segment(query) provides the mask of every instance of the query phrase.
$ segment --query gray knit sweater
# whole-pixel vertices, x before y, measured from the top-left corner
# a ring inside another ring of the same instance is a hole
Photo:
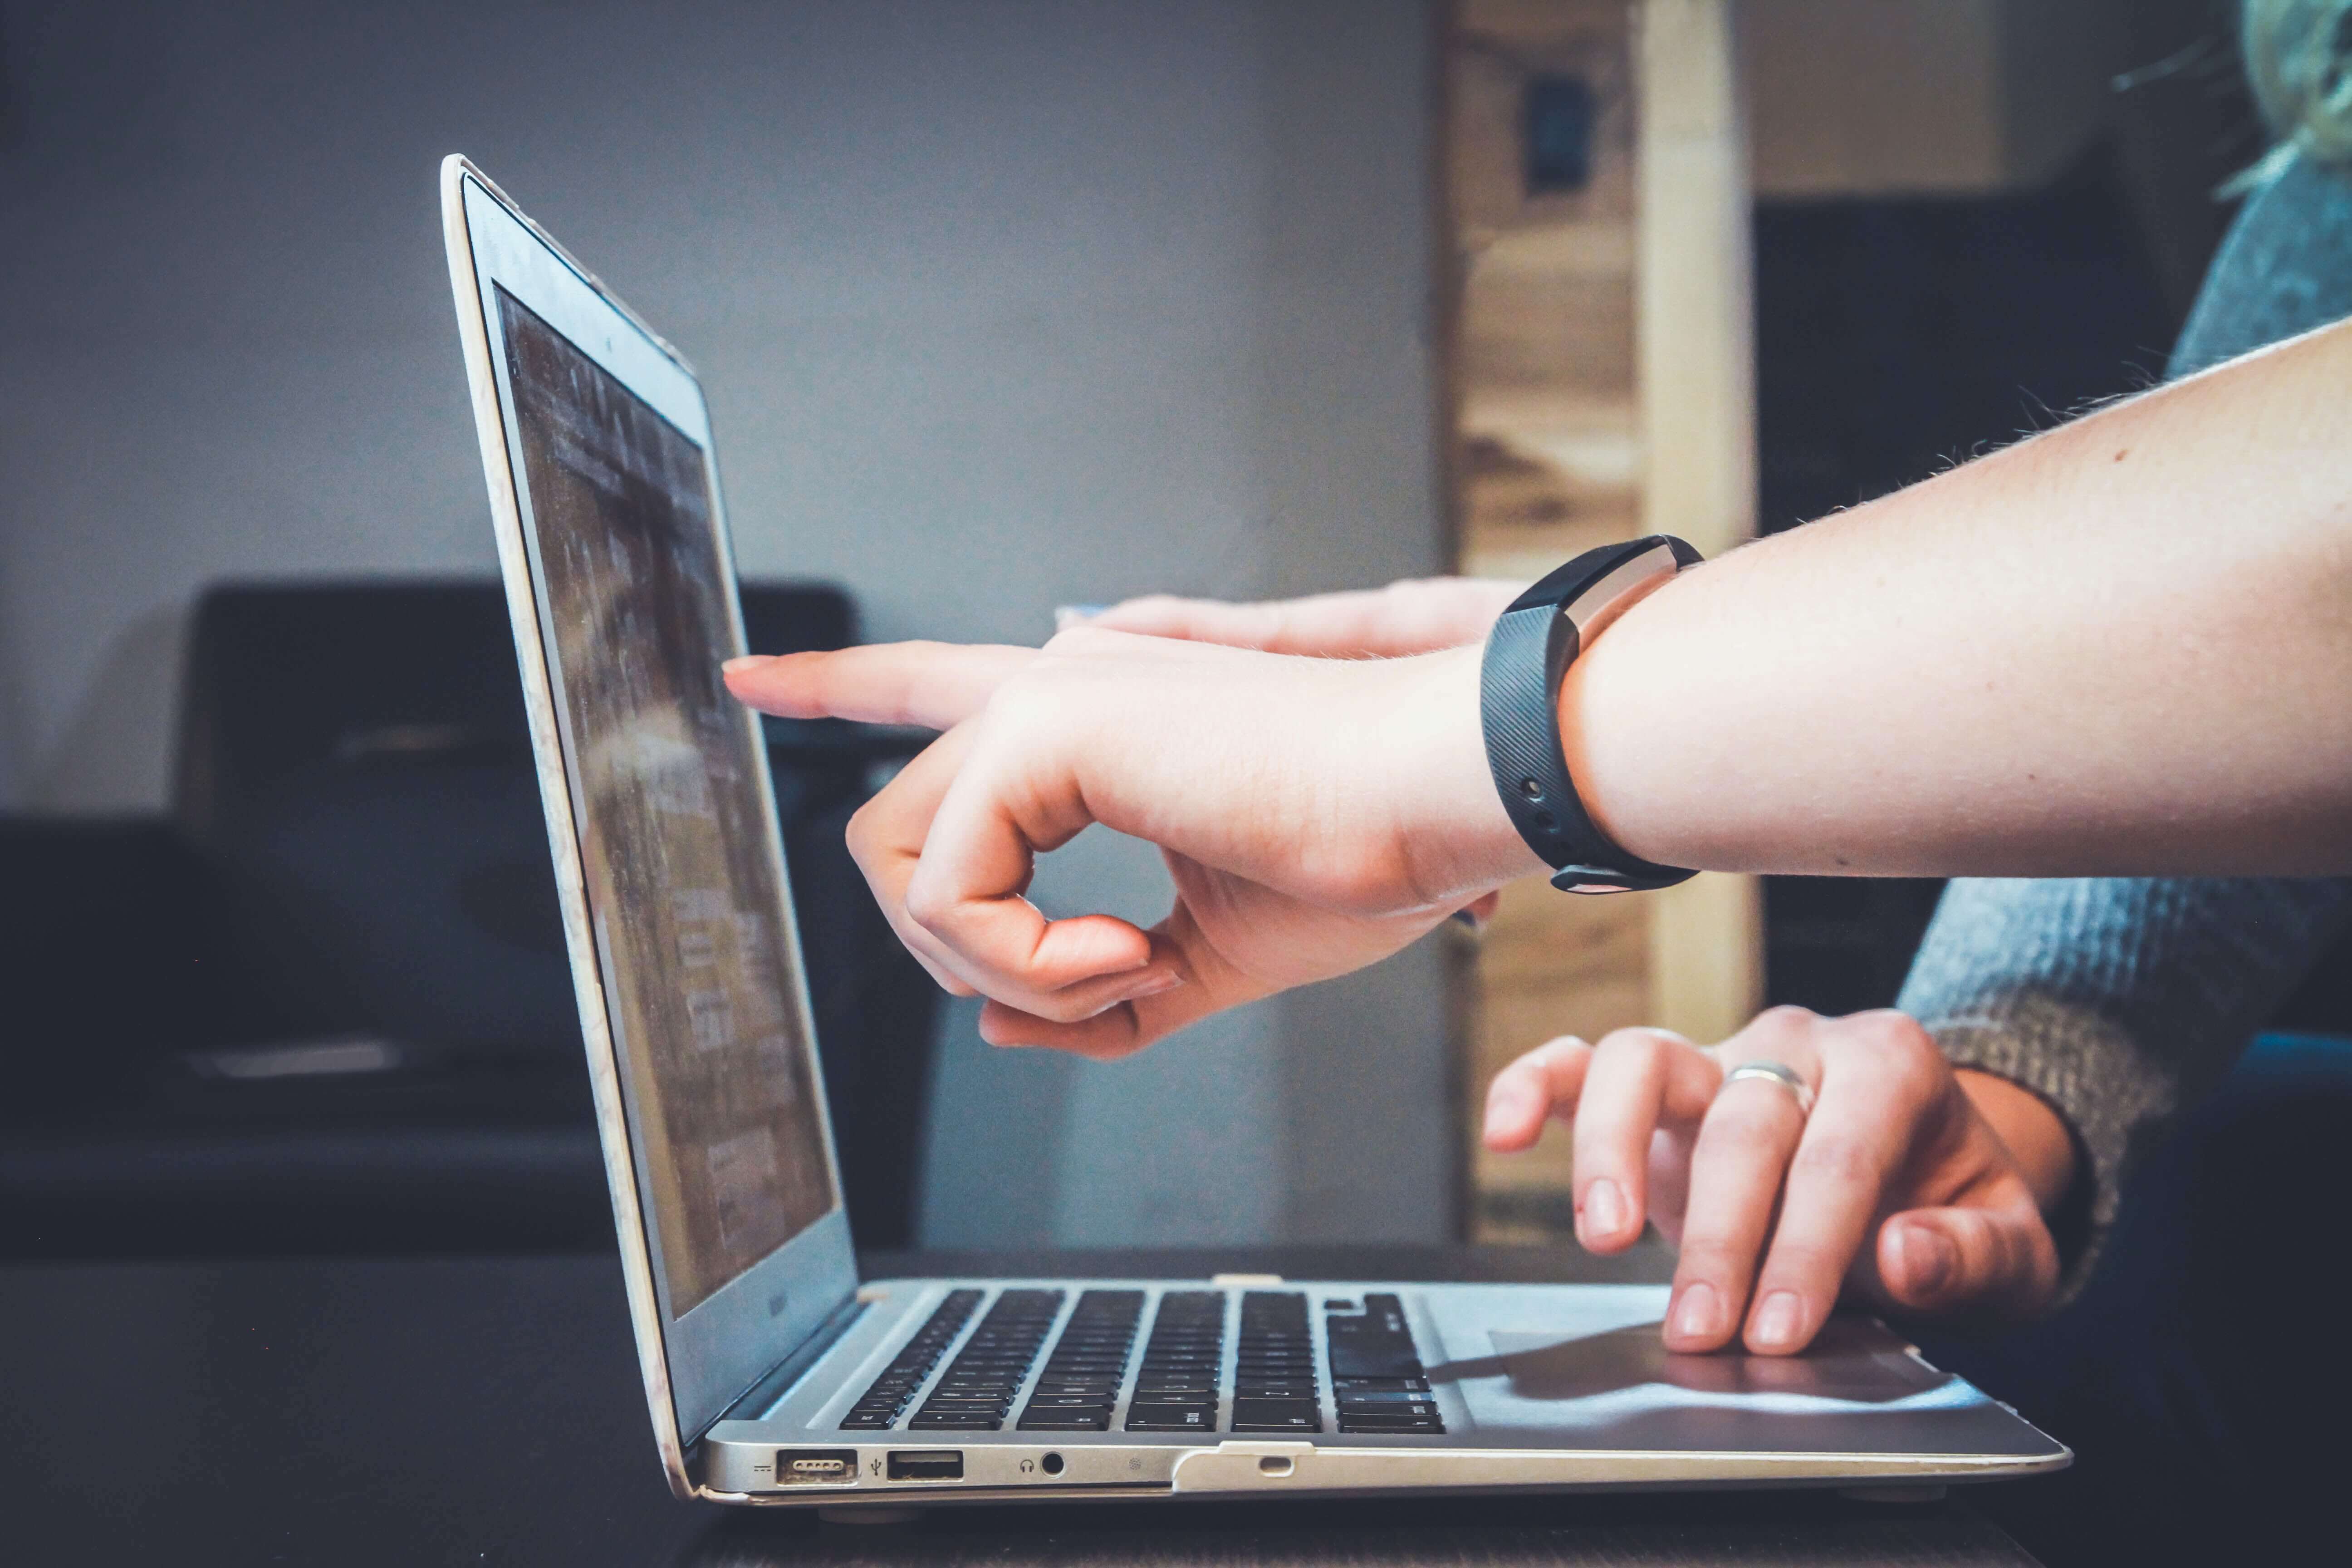
[[[2352,915],[2352,879],[1958,879],[1946,891],[1897,1005],[1927,1025],[1952,1062],[2003,1076],[2038,1093],[2067,1120],[2088,1163],[2090,1236],[2070,1272],[2079,1281],[2115,1209],[2125,1173],[2215,1079]],[[2170,363],[2178,377],[2352,313],[2352,172],[2300,159],[2249,200],[2216,258]]]

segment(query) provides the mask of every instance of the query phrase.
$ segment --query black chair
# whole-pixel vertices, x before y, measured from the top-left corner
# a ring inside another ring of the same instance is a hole
[[[0,836],[14,1018],[4,1052],[27,1092],[0,1109],[0,1251],[85,1253],[609,1245],[611,1231],[547,847],[501,592],[488,582],[224,586],[204,596],[192,630],[173,816],[161,824],[6,824]],[[773,725],[769,741],[853,1225],[862,1243],[902,1246],[908,1238],[936,994],[876,912],[840,837],[877,762],[905,755],[910,738],[855,725]],[[746,584],[742,603],[752,646],[766,652],[842,646],[855,636],[848,600],[830,586]]]

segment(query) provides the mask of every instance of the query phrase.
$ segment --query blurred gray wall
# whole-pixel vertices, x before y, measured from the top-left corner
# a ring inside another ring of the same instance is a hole
[[[184,616],[200,586],[219,577],[495,572],[441,252],[433,173],[441,153],[465,150],[696,360],[708,385],[745,573],[833,577],[855,591],[870,635],[1039,641],[1055,605],[1162,588],[1235,596],[1379,582],[1440,565],[1429,334],[1428,18],[1419,0],[756,3],[182,5],[0,5],[0,809],[79,812],[152,809],[163,800]],[[925,1199],[925,1236],[944,1243],[1440,1237],[1451,1221],[1452,1183],[1437,959],[1419,951],[1369,974],[1223,1019],[1124,1065],[988,1050],[951,1008]],[[1047,864],[1041,900],[1158,917],[1167,887],[1150,851],[1097,832]]]

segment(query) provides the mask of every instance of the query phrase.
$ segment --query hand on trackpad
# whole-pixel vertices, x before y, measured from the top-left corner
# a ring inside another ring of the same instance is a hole
[[[1528,1401],[1574,1400],[1654,1384],[1733,1402],[1758,1394],[1790,1394],[1872,1403],[1899,1400],[1950,1380],[1895,1349],[1885,1332],[1857,1320],[1832,1319],[1806,1353],[1796,1356],[1756,1356],[1738,1353],[1678,1354],[1665,1350],[1656,1323],[1643,1324],[1579,1337],[1498,1330],[1488,1334],[1514,1399]]]

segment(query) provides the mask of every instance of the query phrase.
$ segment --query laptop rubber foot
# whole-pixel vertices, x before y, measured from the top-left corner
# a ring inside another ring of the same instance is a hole
[[[1927,1504],[1943,1501],[1948,1494],[1948,1486],[1938,1483],[1843,1488],[1840,1495],[1852,1500],[1892,1504]]]
[[[924,1510],[919,1508],[824,1506],[816,1510],[820,1522],[831,1524],[877,1525],[902,1525],[919,1521]]]

